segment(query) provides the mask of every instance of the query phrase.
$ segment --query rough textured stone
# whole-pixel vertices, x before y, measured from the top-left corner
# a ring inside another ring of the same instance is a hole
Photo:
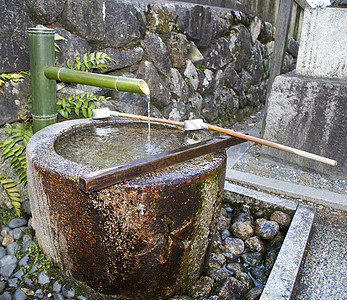
[[[202,48],[206,48],[214,37],[215,31],[215,25],[213,17],[211,11],[211,7],[195,6],[190,9],[184,11],[183,15],[179,15],[177,22],[178,26],[183,30],[190,39],[194,41],[197,46]]]
[[[109,55],[113,60],[114,61],[108,62],[109,68],[107,68],[107,72],[120,69],[126,68],[137,64],[140,63],[144,55],[144,50],[140,47],[136,47],[131,49],[120,50],[112,48],[107,48],[101,51]]]
[[[215,98],[211,95],[209,95],[204,98],[201,112],[203,117],[205,117],[208,122],[211,122],[218,118],[218,107]]]
[[[245,247],[246,247],[253,251],[258,252],[264,252],[266,248],[264,242],[258,237],[256,235],[245,240]]]
[[[171,67],[181,69],[185,68],[186,64],[187,57],[190,51],[190,43],[185,35],[180,33],[172,32],[166,42],[167,48],[169,52],[170,62],[171,60]]]
[[[213,287],[214,282],[213,279],[208,276],[202,276],[194,286],[192,287],[191,292],[191,296],[196,299],[201,298],[208,297]]]
[[[187,60],[186,63],[186,68],[184,71],[184,75],[187,79],[188,81],[188,85],[196,91],[199,85],[199,77],[196,69],[193,63],[189,60]]]
[[[227,270],[223,269],[213,268],[208,268],[207,273],[207,275],[211,278],[216,281],[220,281],[224,279],[225,279],[230,276],[230,274]]]
[[[221,287],[217,289],[218,296],[222,299],[239,299],[245,294],[247,290],[245,285],[233,277],[228,277]]]
[[[248,63],[252,52],[251,37],[249,32],[244,25],[240,25],[233,27],[229,37],[230,43],[230,50],[233,56],[234,62],[233,60],[234,66],[236,71],[240,72]]]
[[[269,103],[264,138],[285,145],[329,158],[335,159],[339,163],[336,167],[311,160],[285,152],[272,149],[262,149],[262,153],[289,163],[312,169],[327,174],[335,176],[343,176],[347,171],[347,160],[344,141],[347,135],[347,120],[345,116],[347,115],[347,84],[330,81],[324,81],[320,80],[295,77],[293,73],[286,76],[278,76],[274,81],[269,99]]]
[[[230,64],[225,68],[224,73],[224,75],[225,85],[230,88],[231,88],[239,95],[241,94],[243,87],[242,82],[239,76],[235,70],[232,64]]]
[[[232,58],[229,47],[229,44],[226,38],[222,37],[223,38],[220,38],[207,49],[204,53],[204,59],[206,67],[212,69],[216,70],[220,69],[230,62],[231,62]]]
[[[229,237],[225,239],[225,250],[226,252],[230,252],[235,255],[237,255],[237,256],[242,254],[244,250],[244,242],[241,240],[242,239]]]
[[[166,76],[169,74],[170,70],[170,64],[169,53],[165,44],[160,37],[156,34],[151,33],[147,33],[144,39],[144,40],[141,41],[141,45],[143,46],[145,50],[148,54],[154,65],[160,73]]]
[[[309,9],[305,10],[301,36],[301,43],[298,56],[296,72],[298,76],[302,76],[306,77],[328,79],[347,82],[347,34],[346,30],[347,24],[347,10],[343,8],[325,8],[323,9]]]
[[[278,223],[281,231],[286,232],[288,229],[290,225],[291,219],[290,215],[281,211],[276,211],[270,216],[270,220]]]
[[[226,259],[224,255],[220,254],[218,254],[212,253],[210,257],[209,263],[209,267],[214,268],[222,268],[225,263],[226,263]]]
[[[259,285],[260,286],[257,286],[252,289],[246,294],[244,299],[247,300],[255,300],[259,299],[261,295],[263,290],[263,286]]]
[[[92,42],[102,42],[105,38],[105,29],[103,2],[95,0],[66,0],[65,6],[59,21],[65,29],[75,34]],[[107,1],[108,4],[111,1]]]
[[[35,23],[44,25],[53,23],[53,22],[57,21],[57,19],[63,11],[66,0],[25,0],[26,5],[31,17],[35,22]]]
[[[261,31],[258,38],[260,42],[266,44],[272,41],[273,39],[273,28],[272,24],[268,22],[265,22],[262,24]]]
[[[276,222],[272,221],[268,221],[264,219],[257,219],[255,222],[255,234],[258,236],[263,239],[269,240],[274,238],[275,237],[279,230],[279,226]]]
[[[108,45],[115,48],[123,46],[135,41],[141,38],[142,25],[140,21],[137,17],[137,11],[133,5],[125,2],[123,3],[112,1],[106,1],[105,8],[105,14],[103,15],[105,26],[105,39]]]
[[[252,236],[254,232],[254,230],[252,224],[249,222],[236,222],[231,226],[231,230],[234,236],[243,240],[244,240]]]
[[[0,49],[0,73],[11,72],[22,70],[29,70],[29,59],[28,38],[27,30],[30,26],[30,21],[28,12],[24,0],[16,0],[10,1],[0,1],[0,17],[2,24],[0,35],[1,46]]]
[[[186,82],[183,78],[181,74],[177,69],[173,68],[171,68],[168,80],[169,80],[169,85],[172,97],[175,99],[178,99],[183,102],[187,102],[188,98],[188,94],[189,90],[188,86]]]

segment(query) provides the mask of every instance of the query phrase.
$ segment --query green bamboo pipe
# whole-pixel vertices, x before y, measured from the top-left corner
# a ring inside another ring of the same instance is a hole
[[[94,86],[113,89],[120,91],[139,93],[147,95],[150,93],[149,88],[147,84],[144,80],[140,79],[135,79],[131,78],[114,76],[92,73],[73,70],[65,68],[52,67],[47,67],[44,71],[44,75],[48,78],[57,80],[65,82],[72,82],[81,84]]]
[[[57,122],[56,86],[56,82],[47,78],[44,74],[44,70],[49,66],[55,66],[55,61],[54,30],[41,26],[28,29],[29,36],[30,62],[31,81],[32,99],[32,106],[33,128],[34,132],[35,132],[49,125]]]

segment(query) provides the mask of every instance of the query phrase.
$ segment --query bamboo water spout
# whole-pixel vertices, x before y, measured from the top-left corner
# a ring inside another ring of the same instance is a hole
[[[71,82],[100,87],[114,89],[121,91],[139,93],[149,95],[150,91],[148,85],[144,80],[131,78],[114,76],[77,71],[64,68],[55,67],[55,55],[54,38],[55,30],[39,25],[33,28],[29,28],[30,68],[31,74],[33,130],[36,132],[45,127],[57,122],[56,80],[67,82]]]

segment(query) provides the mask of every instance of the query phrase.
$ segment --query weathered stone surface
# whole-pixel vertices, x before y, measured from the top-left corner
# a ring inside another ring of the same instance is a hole
[[[273,39],[273,27],[271,23],[265,22],[262,24],[261,31],[258,38],[260,42],[266,44],[272,41]]]
[[[234,275],[235,278],[237,279],[246,286],[246,289],[249,290],[254,287],[254,283],[252,279],[247,273],[243,272],[236,272]]]
[[[278,223],[280,227],[280,230],[285,232],[287,231],[289,227],[291,222],[291,218],[288,214],[281,211],[276,211],[270,216],[270,220]]]
[[[147,33],[144,39],[144,40],[141,41],[141,45],[143,46],[145,50],[148,54],[154,65],[160,73],[166,76],[169,74],[170,70],[170,64],[169,53],[165,44],[160,37],[156,34],[151,33]]]
[[[244,299],[247,300],[255,300],[259,299],[261,295],[263,290],[263,286],[259,285],[257,286],[252,289],[246,294]]]
[[[251,53],[247,66],[245,66],[247,71],[250,73],[252,78],[251,83],[252,85],[256,85],[260,84],[261,80],[264,75],[263,59],[263,55],[264,51],[263,51],[261,43],[257,40],[251,50]]]
[[[243,240],[244,240],[252,236],[254,232],[254,230],[252,224],[249,222],[236,222],[231,226],[231,230],[234,236]]]
[[[24,79],[20,79],[22,80],[16,82],[12,81],[7,82],[0,87],[0,125],[3,125],[7,123],[11,123],[17,120],[19,116],[23,111],[25,103],[27,100],[27,98],[30,94],[28,83]],[[27,76],[24,77],[27,79]]]
[[[330,174],[334,176],[340,176],[346,174],[347,170],[347,153],[345,148],[345,144],[347,133],[347,120],[345,116],[347,115],[347,84],[330,81],[315,80],[296,77],[292,74],[276,77],[272,89],[269,100],[269,105],[264,135],[264,139],[271,140],[295,148],[337,160],[339,164],[335,167],[324,164],[285,152],[272,149],[262,149],[263,153],[284,161],[291,164],[295,164],[315,170],[326,174]]]
[[[140,47],[136,47],[134,48],[121,50],[113,48],[107,48],[101,51],[109,55],[113,60],[107,64],[111,67],[107,69],[107,71],[111,71],[121,69],[135,65],[141,62],[142,59],[144,55],[144,50]]]
[[[162,109],[171,103],[170,97],[170,91],[163,80],[160,77],[157,71],[152,62],[145,61],[140,64],[138,71],[138,76],[146,81],[149,86],[151,93],[151,101],[158,109]]]
[[[225,85],[230,88],[231,88],[239,95],[240,95],[243,89],[243,87],[241,79],[235,70],[232,64],[230,64],[225,68],[224,73],[224,75]]]
[[[182,29],[189,39],[193,40],[198,47],[205,48],[209,45],[210,41],[214,38],[215,32],[215,25],[213,17],[211,11],[211,7],[197,6],[192,7],[188,10],[184,10],[182,14],[180,14],[178,18],[177,23],[180,29]]]
[[[299,46],[299,42],[294,39],[295,38],[290,37],[288,38],[287,49],[288,53],[292,55],[292,56],[296,58],[298,56]]]
[[[148,28],[150,32],[156,33],[162,35],[170,33],[173,28],[176,24],[177,13],[175,5],[168,3],[156,3],[154,2],[146,7],[147,12],[146,13],[147,28]]]
[[[230,39],[230,50],[232,54],[234,59],[233,64],[234,62],[234,67],[236,71],[240,72],[248,63],[252,52],[251,37],[250,33],[244,25],[240,25],[233,27],[231,31],[229,41]]]
[[[229,47],[229,44],[226,38],[222,37],[224,38],[220,38],[208,48],[204,54],[205,63],[206,67],[212,69],[216,70],[220,69],[230,62],[231,62],[232,59]]]
[[[239,108],[239,104],[238,97],[235,92],[231,89],[223,87],[223,88],[220,94],[219,101],[217,101],[220,113],[219,114],[220,118],[224,119],[229,118],[231,118],[238,109]]]
[[[57,19],[62,12],[63,11],[66,0],[25,0],[26,5],[32,19],[35,23],[44,25],[53,23],[53,22],[57,21]]]
[[[109,46],[117,48],[126,45],[131,42],[135,41],[141,38],[141,32],[142,28],[140,20],[137,17],[137,12],[135,8],[132,4],[125,3],[121,3],[110,0],[106,2],[105,12],[103,16],[105,25],[105,38]]]
[[[193,298],[198,299],[208,297],[213,288],[214,280],[208,276],[202,276],[198,281],[192,288],[190,293]]]
[[[193,119],[200,118],[201,114],[203,99],[201,95],[197,93],[193,93],[193,94],[189,96],[188,101],[189,114],[188,119]]]
[[[59,21],[65,29],[89,41],[94,42],[102,42],[105,37],[105,29],[103,2],[95,0],[67,0],[65,5]]]
[[[73,65],[75,61],[76,57],[82,57],[85,53],[89,55],[91,52],[91,48],[86,40],[83,39],[76,35],[72,34],[68,31],[64,29],[56,27],[55,31],[66,40],[60,40],[56,42],[60,49],[60,51],[56,53],[56,57],[57,61],[56,65],[60,67],[67,67],[67,61],[69,60],[70,64]]]
[[[244,249],[244,242],[241,240],[242,239],[229,237],[225,239],[225,250],[226,252],[230,252],[235,255],[240,255],[243,253]]]
[[[186,68],[184,71],[184,75],[187,79],[188,81],[188,85],[196,91],[199,85],[199,78],[198,73],[193,63],[189,60],[187,60],[186,63]]]
[[[258,38],[260,34],[262,27],[262,22],[260,18],[256,16],[255,16],[252,22],[251,23],[249,30],[251,35],[252,43],[256,43],[255,42]]]
[[[215,98],[211,95],[207,95],[209,96],[204,97],[202,106],[202,110],[201,112],[208,122],[211,122],[218,118],[218,107]]]
[[[225,279],[230,276],[230,274],[227,270],[223,269],[213,268],[208,268],[207,273],[207,275],[211,278],[216,281],[220,281],[224,279]]]
[[[163,114],[164,117],[169,119],[179,121],[183,121],[187,119],[186,116],[187,110],[185,104],[179,101],[174,101],[170,103],[169,106],[164,109]]]
[[[222,268],[223,266],[226,262],[226,258],[222,254],[218,254],[212,253],[210,257],[209,264],[208,262],[209,267],[214,268]]]
[[[264,219],[257,219],[255,222],[255,234],[261,238],[263,239],[270,240],[274,238],[278,232],[279,230],[279,226],[276,222],[272,221],[268,221]]]
[[[182,102],[186,103],[188,99],[188,94],[189,90],[188,86],[186,82],[183,78],[181,74],[177,69],[171,67],[168,82],[170,88],[171,94],[174,99],[178,99]]]
[[[16,0],[12,1],[0,1],[0,17],[2,25],[0,32],[0,39],[1,43],[0,52],[0,73],[10,72],[29,69],[29,59],[28,38],[27,29],[31,26],[28,12],[24,0]]]
[[[218,296],[222,299],[239,299],[246,293],[247,289],[245,285],[235,278],[234,277],[230,277],[226,279],[226,280],[222,285],[222,286],[217,289]]]
[[[185,68],[187,56],[190,51],[190,43],[185,35],[180,33],[172,32],[166,42],[167,48],[169,55],[172,67],[175,68],[181,69]]]
[[[253,266],[261,266],[262,254],[258,252],[248,252],[243,254],[242,253],[242,258],[246,264]]]
[[[304,17],[301,38],[301,43],[299,51],[296,71],[298,76],[302,76],[306,77],[328,79],[347,82],[347,34],[346,30],[347,26],[347,10],[343,8],[324,8],[322,9],[306,9]]]
[[[211,91],[214,85],[214,75],[212,71],[208,69],[207,69],[202,72],[199,73],[199,83],[198,92],[202,95],[203,95]]]
[[[257,252],[261,252],[261,253],[265,251],[265,245],[263,241],[258,237],[256,236],[252,236],[254,237],[247,238],[245,241],[245,247],[246,247],[253,251]]]

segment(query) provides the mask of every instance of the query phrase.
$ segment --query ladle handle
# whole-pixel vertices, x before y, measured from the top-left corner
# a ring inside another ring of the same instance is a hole
[[[170,120],[158,118],[152,117],[150,117],[150,121],[152,122],[156,122],[168,124],[180,126],[184,126],[184,122]],[[149,116],[144,116],[132,114],[123,113],[119,112],[118,115],[119,117],[123,117],[137,119],[141,120],[148,121]]]
[[[247,140],[270,147],[288,152],[304,157],[324,163],[334,166],[338,163],[334,160],[324,157],[311,153],[301,150],[280,144],[273,142],[268,141],[263,139],[236,132],[232,130],[223,128],[216,126],[212,125],[208,125],[208,129],[214,130]]]

